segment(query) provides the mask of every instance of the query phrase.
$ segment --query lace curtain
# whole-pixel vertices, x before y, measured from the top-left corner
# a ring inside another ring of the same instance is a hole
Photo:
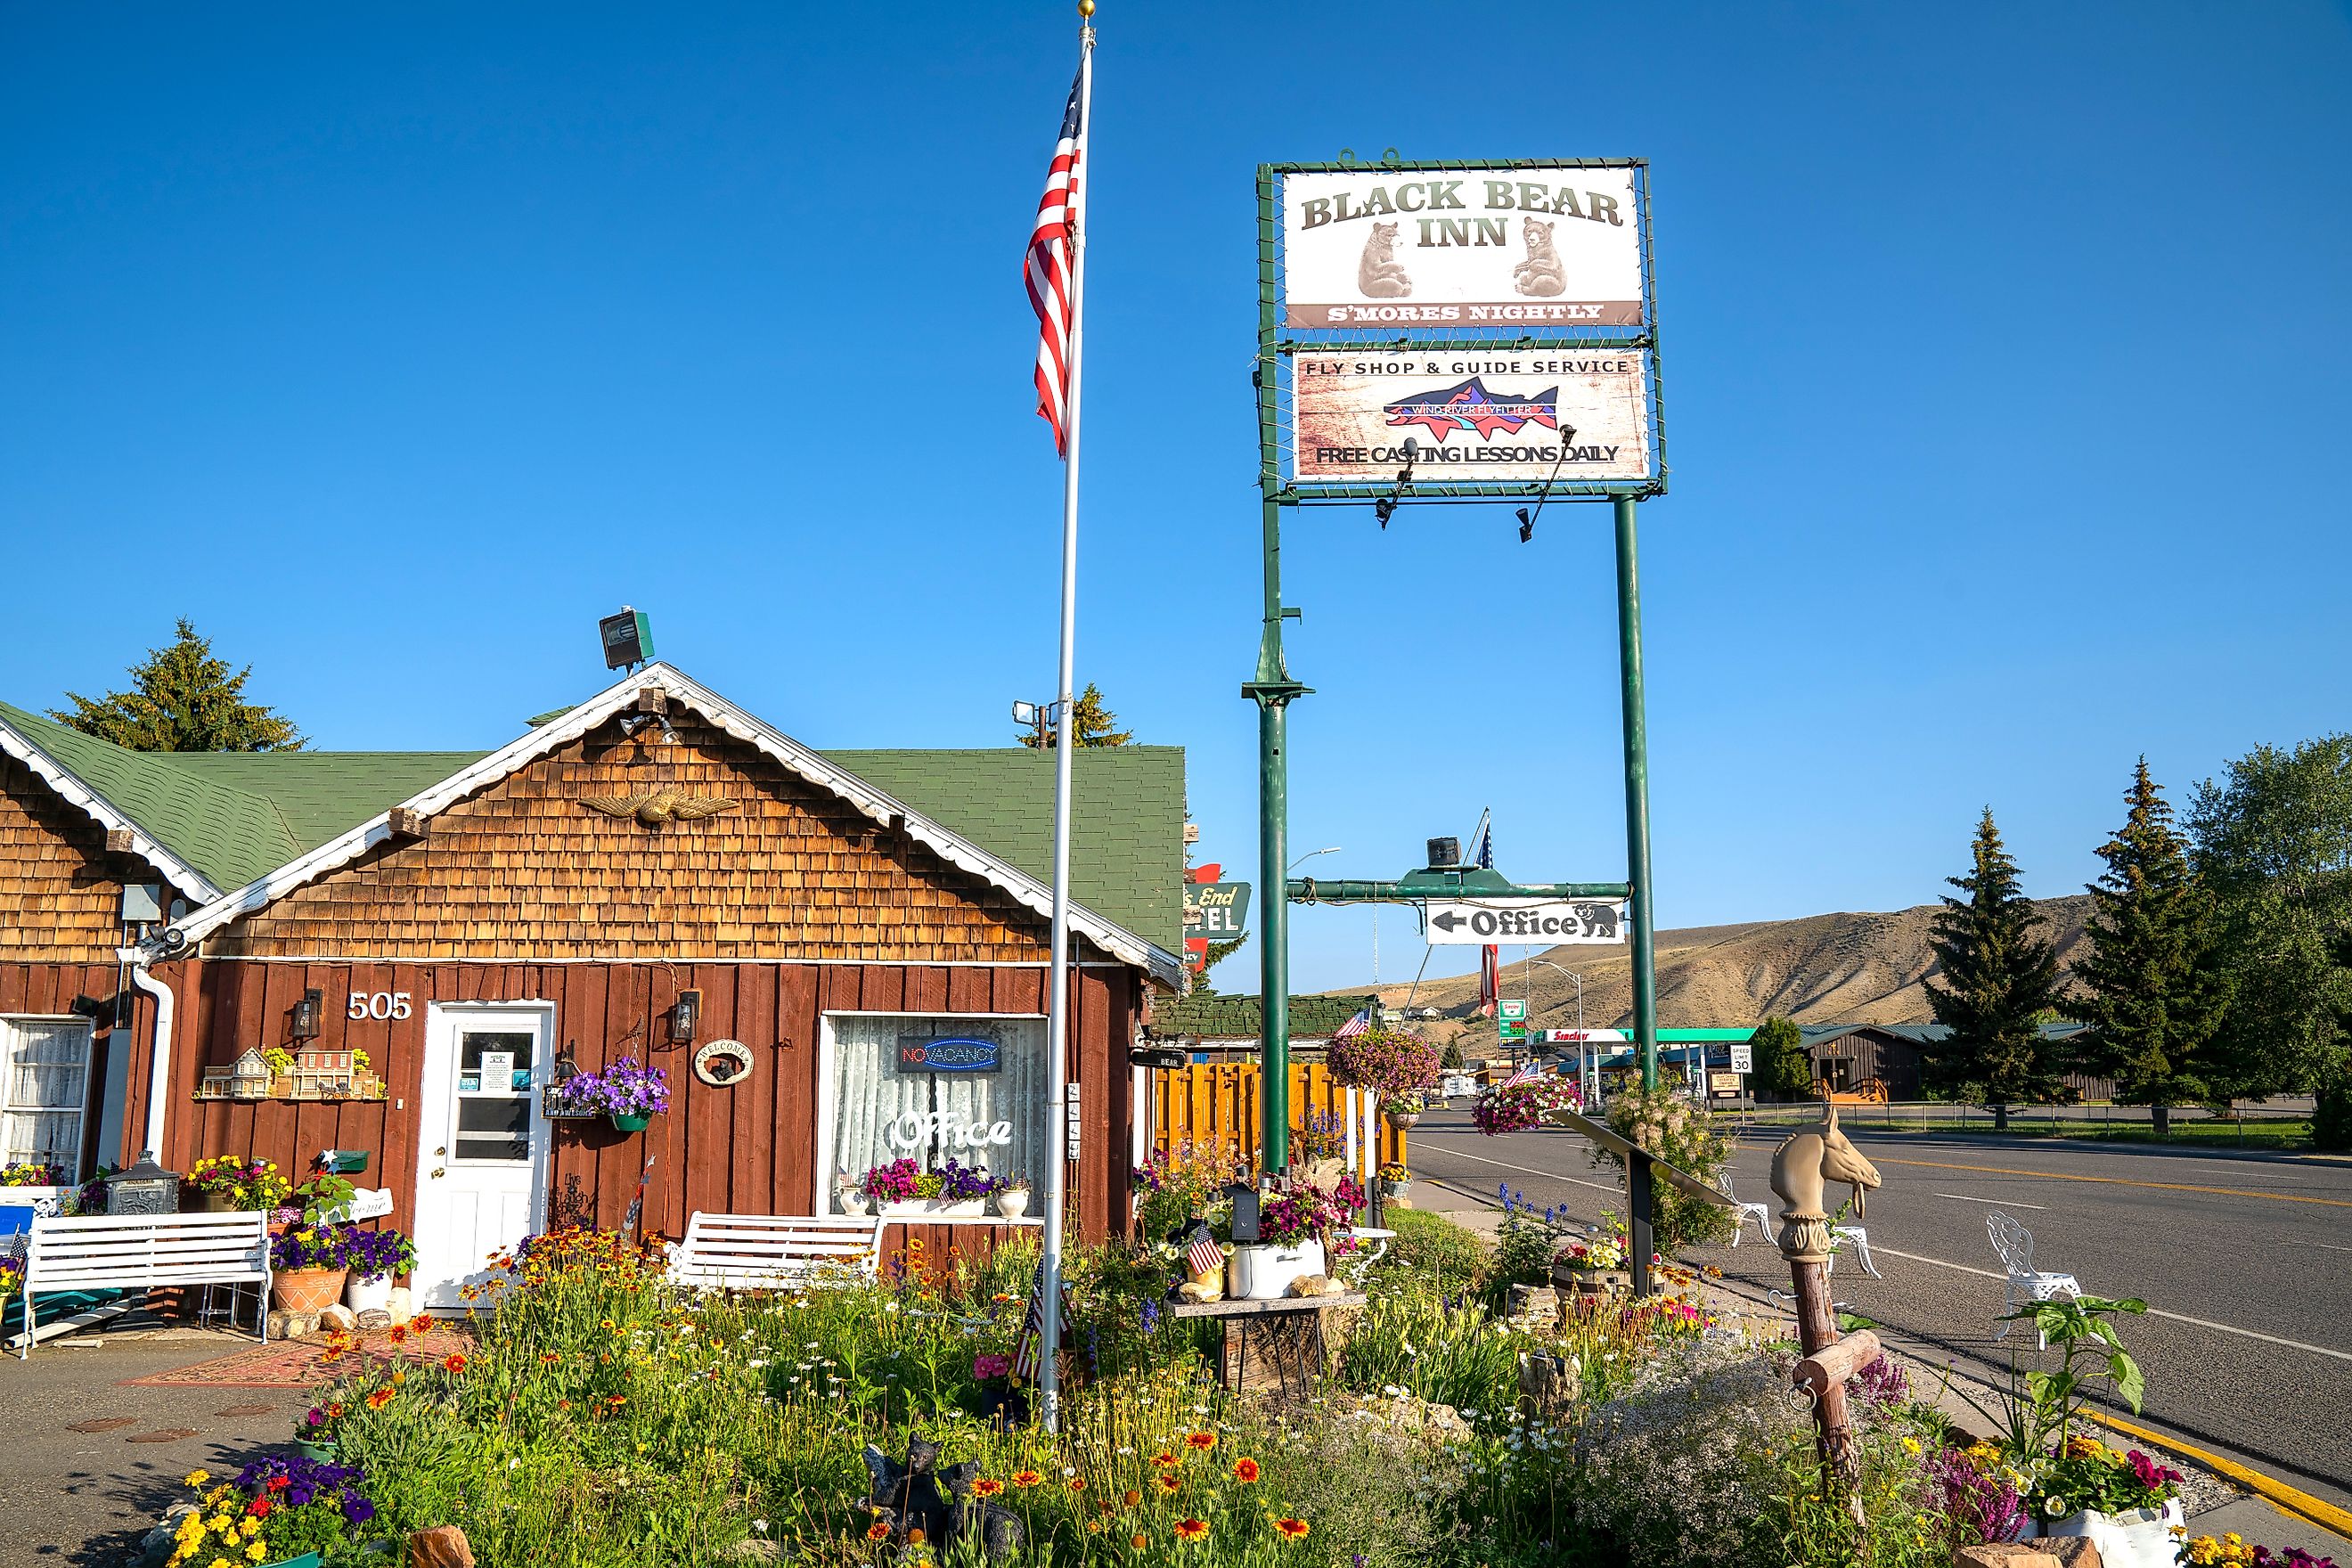
[[[971,1017],[861,1015],[833,1017],[835,1068],[834,1166],[853,1182],[870,1167],[911,1155],[925,1169],[938,1168],[952,1158],[964,1166],[982,1164],[996,1176],[1024,1176],[1042,1190],[1049,1145],[1045,1022],[1041,1019],[982,1019]],[[946,1038],[986,1040],[997,1044],[999,1067],[995,1073],[899,1070],[900,1043]],[[965,1144],[960,1138],[992,1136],[1000,1121],[1010,1142]],[[836,1212],[832,1183],[826,1183],[826,1212]]]
[[[89,1025],[79,1020],[0,1020],[0,1165],[37,1162],[61,1166],[70,1177],[79,1177],[90,1040]]]

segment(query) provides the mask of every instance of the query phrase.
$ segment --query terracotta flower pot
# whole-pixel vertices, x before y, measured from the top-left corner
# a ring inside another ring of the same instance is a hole
[[[343,1268],[282,1270],[272,1275],[270,1297],[272,1308],[291,1312],[319,1312],[340,1302],[347,1272]]]

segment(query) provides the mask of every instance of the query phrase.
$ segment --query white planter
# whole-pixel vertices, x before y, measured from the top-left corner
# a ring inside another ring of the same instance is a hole
[[[1286,1296],[1292,1282],[1304,1277],[1327,1273],[1325,1248],[1320,1241],[1309,1240],[1292,1247],[1238,1245],[1228,1263],[1228,1295],[1236,1300],[1276,1300]]]
[[[906,1218],[978,1217],[985,1214],[985,1200],[981,1198],[953,1200],[931,1199],[889,1205],[884,1212],[890,1216]]]
[[[994,1205],[1000,1216],[1007,1218],[1019,1217],[1026,1213],[1031,1194],[1027,1189],[1000,1190],[994,1196]]]
[[[373,1279],[362,1279],[355,1274],[347,1279],[343,1300],[355,1313],[374,1310],[389,1311],[390,1300],[393,1290],[392,1276],[388,1275]]]
[[[868,1194],[861,1189],[841,1189],[835,1196],[842,1215],[849,1216],[865,1216],[870,1212],[870,1199]]]
[[[2170,1527],[2185,1524],[2185,1510],[2178,1498],[2168,1500],[2162,1510],[2138,1510],[2119,1515],[2089,1510],[2041,1524],[2042,1533],[2049,1537],[2084,1537],[2097,1547],[2102,1563],[2116,1568],[2173,1568],[2178,1559],[2177,1542]]]

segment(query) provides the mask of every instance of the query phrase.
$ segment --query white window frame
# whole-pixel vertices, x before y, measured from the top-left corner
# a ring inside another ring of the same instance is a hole
[[[953,1018],[975,1021],[1047,1021],[1048,1015],[1041,1012],[999,1012],[975,1013],[912,1011],[905,1009],[831,1009],[819,1013],[814,1172],[813,1177],[811,1215],[822,1216],[837,1213],[830,1187],[833,1173],[837,1092],[835,1019],[845,1017]],[[978,1216],[920,1215],[922,1224],[1043,1225],[1042,1215],[1034,1215],[1012,1220],[988,1215]],[[1048,1118],[1048,1141],[1060,1137],[1059,1130]]]
[[[79,1184],[84,1175],[83,1152],[87,1142],[95,1081],[94,1066],[96,1027],[94,1020],[83,1015],[0,1014],[0,1028],[6,1037],[0,1037],[0,1113],[22,1111],[31,1113],[75,1115],[76,1128],[68,1166],[68,1184]],[[72,1107],[52,1106],[16,1106],[12,1099],[15,1071],[16,1028],[24,1025],[79,1026],[82,1033],[83,1095],[79,1105]],[[0,1150],[0,1162],[5,1162],[5,1152]]]

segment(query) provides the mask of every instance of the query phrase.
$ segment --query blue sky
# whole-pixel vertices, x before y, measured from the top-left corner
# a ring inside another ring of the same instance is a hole
[[[2345,430],[2352,426],[2352,20],[2342,5],[1917,7],[1721,5],[1460,20],[1409,5],[1144,6],[1107,0],[1097,84],[1079,667],[1144,740],[1184,744],[1204,857],[1255,878],[1255,718],[1237,694],[1255,642],[1253,165],[1396,147],[1411,157],[1643,155],[1652,160],[1673,493],[1643,508],[1659,920],[1669,926],[1903,906],[1933,898],[1990,802],[2039,894],[2078,888],[2141,752],[2177,796],[2235,753],[2347,725]],[[186,613],[324,747],[490,746],[603,681],[592,622],[625,600],[652,612],[662,653],[812,744],[996,745],[1011,700],[1051,693],[1060,473],[1027,384],[1034,335],[1018,261],[1076,52],[1066,5],[677,6],[10,8],[0,18],[0,552],[13,593],[0,697],[34,706],[102,689]],[[1293,710],[1292,843],[1324,872],[1391,876],[1492,805],[1503,868],[1525,879],[1616,878],[1623,859],[1607,511],[1556,507],[1522,547],[1506,509],[1422,507],[1378,532],[1367,508],[1309,511],[1287,533],[1293,671],[1318,690]],[[1368,911],[1305,910],[1295,923],[1301,988],[1359,982],[1370,970]],[[1411,973],[1423,951],[1397,913],[1383,921],[1382,975]],[[1218,978],[1254,989],[1254,950]]]

